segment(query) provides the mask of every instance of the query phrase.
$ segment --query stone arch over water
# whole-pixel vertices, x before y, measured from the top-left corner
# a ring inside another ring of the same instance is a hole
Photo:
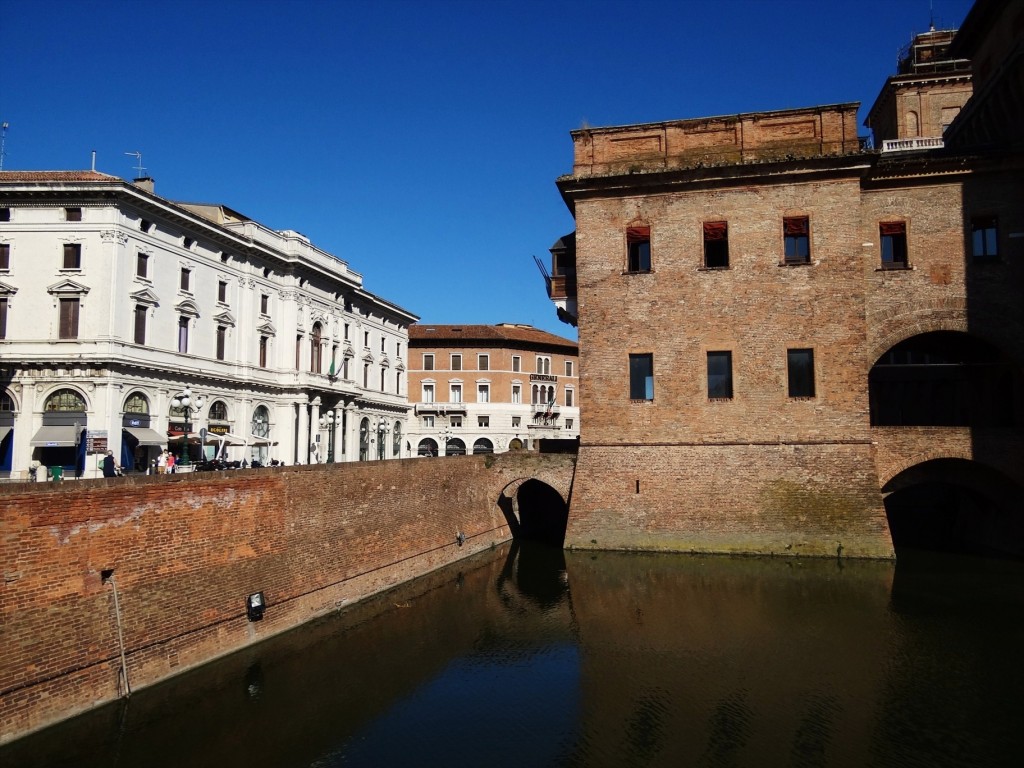
[[[504,489],[498,501],[514,538],[547,543],[560,546],[564,543],[568,517],[568,501],[558,490],[545,482],[534,478],[520,478],[508,484]]]

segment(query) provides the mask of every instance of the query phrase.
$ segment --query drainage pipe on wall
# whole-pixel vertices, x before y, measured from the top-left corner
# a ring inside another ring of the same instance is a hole
[[[124,683],[124,698],[130,697],[131,693],[130,685],[128,675],[123,634],[122,617],[119,605],[119,600],[117,588],[113,570],[107,570],[102,572],[103,582],[109,582],[113,589],[114,602],[118,633],[119,645],[121,664],[121,672]]]

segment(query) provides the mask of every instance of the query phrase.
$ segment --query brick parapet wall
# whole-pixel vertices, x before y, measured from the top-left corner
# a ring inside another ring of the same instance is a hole
[[[4,570],[0,608],[0,743],[113,699],[123,693],[114,589],[116,584],[131,689],[147,686],[510,538],[509,528],[497,502],[505,489],[528,477],[543,480],[568,497],[575,456],[514,453],[500,455],[308,466],[221,473],[204,473],[0,487],[0,557]],[[262,622],[249,623],[245,613],[246,596],[263,590],[269,607]],[[113,570],[113,581],[103,582],[102,571]],[[455,539],[460,531],[467,537],[463,547]]]
[[[893,558],[894,553],[877,478],[873,446],[868,441],[845,443],[624,446],[581,446],[565,545],[572,548],[658,550],[728,553]]]

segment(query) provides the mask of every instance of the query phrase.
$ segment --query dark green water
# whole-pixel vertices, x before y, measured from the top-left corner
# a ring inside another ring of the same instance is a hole
[[[905,554],[898,563],[720,558],[616,553],[563,553],[552,549],[506,547],[151,689],[139,691],[126,704],[112,705],[0,749],[1,766],[164,767],[505,766],[1017,766],[1024,763],[1024,563]]]

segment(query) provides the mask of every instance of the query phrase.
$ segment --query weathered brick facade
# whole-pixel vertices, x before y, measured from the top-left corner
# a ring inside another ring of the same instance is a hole
[[[1018,415],[1024,412],[1024,162],[1019,152],[943,146],[941,136],[926,151],[875,151],[856,139],[856,103],[815,108],[573,131],[574,168],[557,183],[576,221],[573,255],[556,254],[556,267],[575,278],[575,287],[552,297],[578,321],[581,357],[581,409],[584,415],[579,466],[566,542],[568,546],[887,557],[894,555],[882,497],[887,482],[914,463],[949,457],[983,465],[1024,489],[1024,435]],[[1001,421],[931,428],[873,426],[870,375],[883,356],[903,341],[953,331],[990,354],[984,364],[1010,371]],[[969,75],[956,74],[957,87],[935,80],[935,114],[970,97]],[[791,390],[793,354],[812,363],[809,391]],[[712,357],[732,375],[726,397],[712,389]],[[974,240],[989,237],[984,253]]]

